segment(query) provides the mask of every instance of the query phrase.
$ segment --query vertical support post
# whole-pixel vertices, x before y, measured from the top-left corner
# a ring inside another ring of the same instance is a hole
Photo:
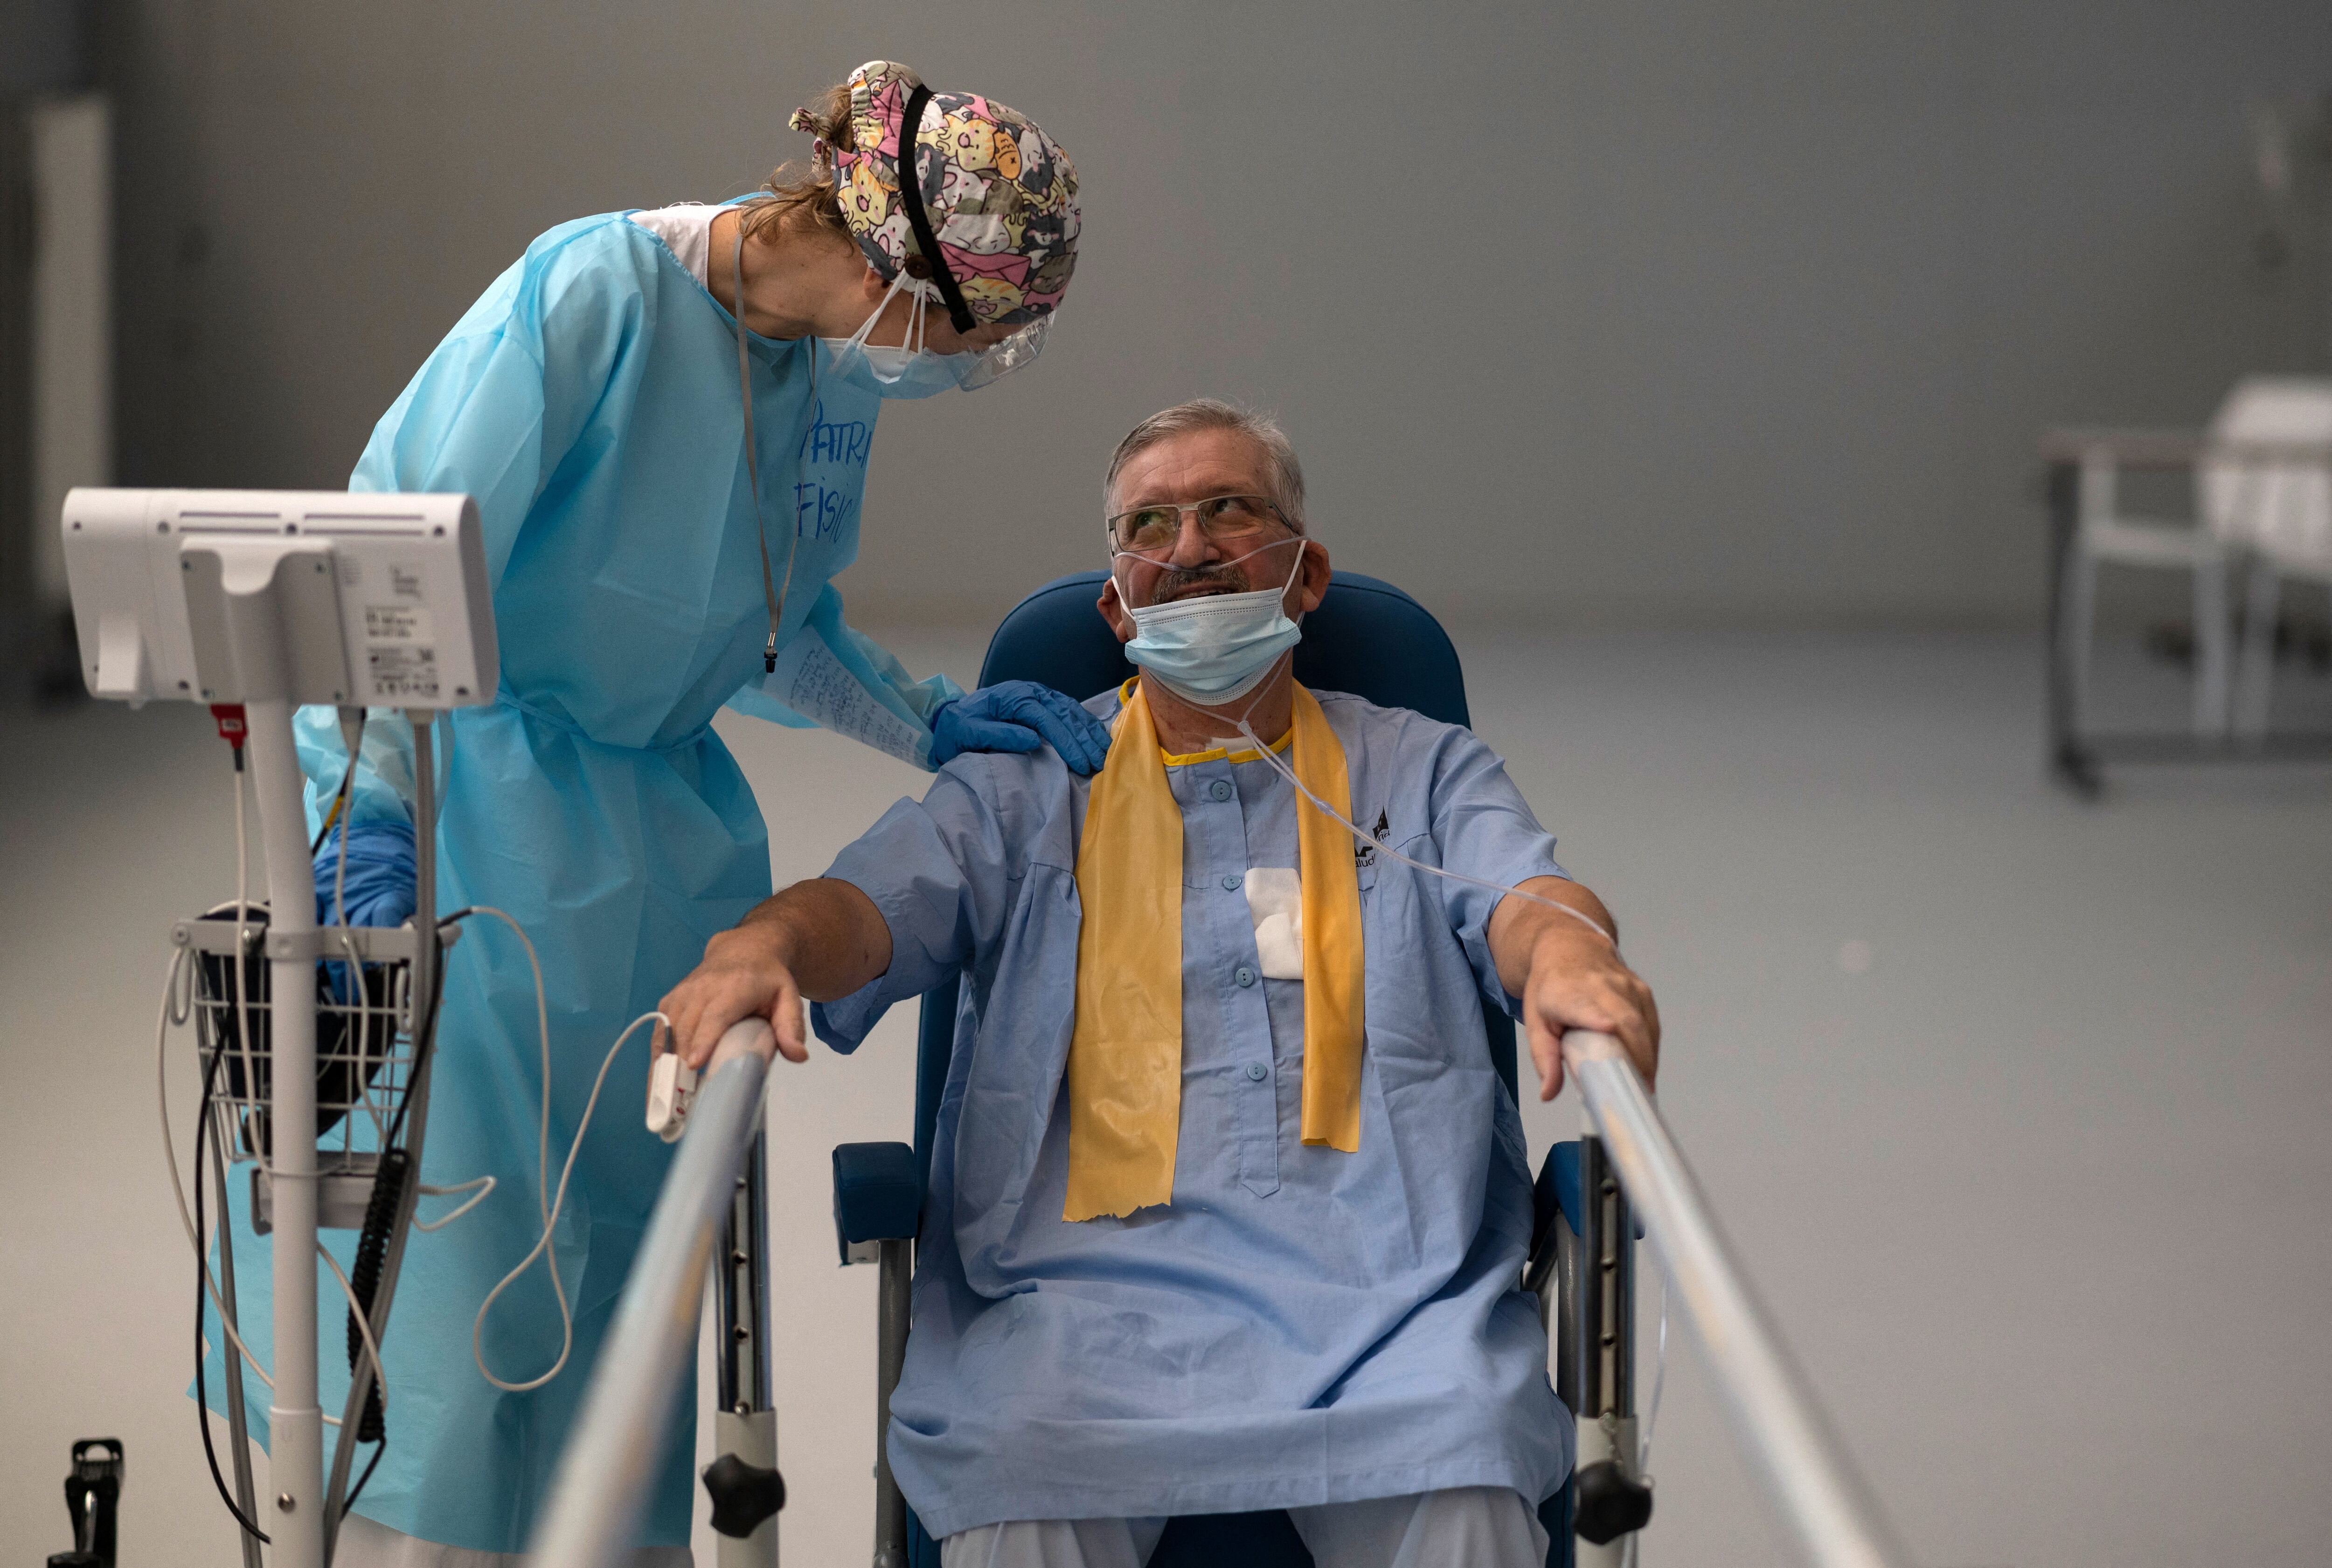
[[[289,701],[280,696],[246,701],[249,753],[270,892],[271,1066],[268,1150],[273,1213],[273,1396],[270,1410],[271,1494],[261,1512],[273,1542],[272,1568],[321,1568],[323,1549],[322,1421],[318,1398],[316,1251],[317,1204],[314,934],[316,928],[313,875]]]
[[[878,1395],[876,1439],[876,1511],[874,1568],[907,1568],[906,1506],[887,1459],[887,1433],[890,1402],[901,1374],[911,1312],[912,1240],[898,1238],[881,1241],[878,1274]]]
[[[717,1274],[719,1338],[716,1362],[718,1409],[715,1417],[716,1455],[731,1455],[759,1469],[777,1468],[777,1423],[769,1362],[766,1251],[766,1132],[756,1133],[743,1170],[737,1178]],[[778,1515],[772,1514],[745,1537],[718,1536],[718,1568],[775,1568],[779,1558]]]
[[[2224,741],[2229,725],[2233,669],[2228,592],[2229,559],[2222,557],[2197,563],[2193,576],[2194,662],[2193,726],[2199,746],[2216,747]]]
[[[2075,580],[2074,553],[2079,538],[2080,473],[2078,464],[2059,459],[2049,464],[2046,486],[2049,530],[2046,676],[2046,739],[2051,776],[2086,798],[2094,798],[2102,787],[2096,760],[2081,746],[2078,738],[2077,652],[2069,644],[2074,621],[2068,600]]]
[[[444,959],[435,912],[435,771],[433,710],[407,710],[415,749],[416,913],[410,923],[415,942],[408,983],[409,1034],[415,1048],[414,1077],[409,1085],[404,1145],[412,1161],[412,1171],[391,1229],[368,1319],[375,1343],[386,1343],[388,1319],[420,1193],[420,1172],[428,1114],[433,1028]],[[333,1561],[339,1528],[345,1521],[349,1484],[357,1442],[350,1438],[338,1440],[326,1486],[325,1563]],[[368,1401],[374,1374],[368,1358],[358,1356],[353,1368],[339,1432],[355,1432]]]
[[[2273,559],[2263,557],[2253,561],[2249,580],[2233,719],[2234,736],[2241,746],[2253,751],[2262,747],[2267,736],[2271,708],[2276,631],[2280,609],[2280,577]]]
[[[1565,1216],[1558,1246],[1565,1277],[1563,1364],[1558,1369],[1558,1392],[1574,1414],[1577,1441],[1573,1472],[1582,1528],[1594,1535],[1610,1527],[1616,1504],[1606,1496],[1613,1472],[1630,1494],[1639,1490],[1634,1386],[1634,1274],[1633,1222],[1626,1197],[1591,1127],[1580,1144],[1582,1212],[1574,1230]],[[1574,1544],[1574,1562],[1585,1568],[1617,1568],[1623,1559],[1627,1530],[1599,1543],[1582,1536]]]

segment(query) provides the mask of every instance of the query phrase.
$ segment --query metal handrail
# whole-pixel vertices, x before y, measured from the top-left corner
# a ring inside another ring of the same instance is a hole
[[[751,1149],[773,1036],[767,1022],[756,1017],[733,1027],[722,1038],[689,1111],[687,1129],[655,1208],[554,1481],[549,1505],[530,1547],[532,1561],[569,1568],[607,1568],[629,1561],[681,1381],[693,1366],[699,1342],[698,1313],[711,1265],[730,1213],[741,1170]]]
[[[1668,1270],[1686,1317],[1701,1345],[1739,1444],[1806,1562],[1819,1568],[1909,1568],[1911,1559],[1889,1527],[1750,1286],[1684,1156],[1661,1120],[1649,1091],[1619,1042],[1608,1035],[1574,1030],[1563,1040],[1563,1058],[1632,1207]]]
[[[1910,1562],[1753,1292],[1692,1171],[1620,1042],[1607,1035],[1574,1030],[1563,1039],[1563,1058],[1630,1205],[1662,1257],[1749,1464],[1808,1563],[1817,1568],[1910,1568]],[[688,1130],[654,1212],[530,1549],[535,1560],[571,1568],[613,1568],[631,1554],[678,1383],[697,1347],[697,1306],[754,1133],[772,1037],[760,1018],[731,1029],[690,1111]]]

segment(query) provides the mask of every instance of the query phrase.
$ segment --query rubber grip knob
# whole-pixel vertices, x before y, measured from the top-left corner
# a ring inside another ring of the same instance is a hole
[[[717,1533],[733,1538],[747,1538],[763,1523],[782,1509],[786,1497],[785,1486],[779,1470],[753,1466],[733,1454],[723,1454],[702,1472],[702,1480],[712,1502],[711,1524]]]
[[[1639,1530],[1648,1524],[1652,1513],[1652,1490],[1648,1485],[1626,1475],[1613,1460],[1602,1460],[1579,1468],[1575,1479],[1575,1534],[1594,1545],[1606,1545],[1621,1535]]]

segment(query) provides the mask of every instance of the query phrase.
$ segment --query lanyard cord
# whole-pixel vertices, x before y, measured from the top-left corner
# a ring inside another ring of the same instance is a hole
[[[769,617],[769,630],[764,650],[765,674],[774,674],[782,617],[788,593],[799,527],[789,530],[783,590],[773,580],[768,548],[764,511],[760,495],[752,396],[743,315],[745,305],[741,261],[746,223],[740,211],[732,250],[733,325],[736,338],[741,393],[743,412],[745,453],[755,513],[756,533]],[[805,340],[810,376],[809,417],[814,422],[817,416],[817,342],[814,334]]]

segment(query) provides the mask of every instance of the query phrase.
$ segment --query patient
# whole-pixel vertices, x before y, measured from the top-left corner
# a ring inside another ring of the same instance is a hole
[[[1152,416],[1120,443],[1104,482],[1113,573],[1098,604],[1142,674],[1086,705],[1116,728],[1105,769],[1087,780],[1049,751],[966,754],[943,768],[922,802],[899,801],[828,870],[758,906],[664,1001],[676,1048],[700,1065],[730,1023],[764,1013],[788,1059],[806,1060],[802,998],[821,1039],[848,1052],[887,1009],[962,970],[972,984],[938,1115],[903,1375],[893,1398],[887,1451],[903,1490],[953,1568],[1142,1564],[1171,1515],[1285,1507],[1321,1568],[1540,1568],[1548,1544],[1534,1513],[1571,1466],[1571,1423],[1550,1385],[1535,1301],[1518,1287],[1533,1214],[1520,1118],[1494,1070],[1479,1013],[1486,995],[1525,1023],[1544,1099],[1560,1087],[1559,1034],[1572,1027],[1615,1033],[1650,1076],[1658,1035],[1651,993],[1606,940],[1610,912],[1567,875],[1497,757],[1468,731],[1294,683],[1288,649],[1330,583],[1327,552],[1307,535],[1300,466],[1275,424],[1203,400]],[[1239,735],[1241,717],[1306,787],[1402,856],[1540,895],[1565,910],[1418,872],[1338,827]]]

